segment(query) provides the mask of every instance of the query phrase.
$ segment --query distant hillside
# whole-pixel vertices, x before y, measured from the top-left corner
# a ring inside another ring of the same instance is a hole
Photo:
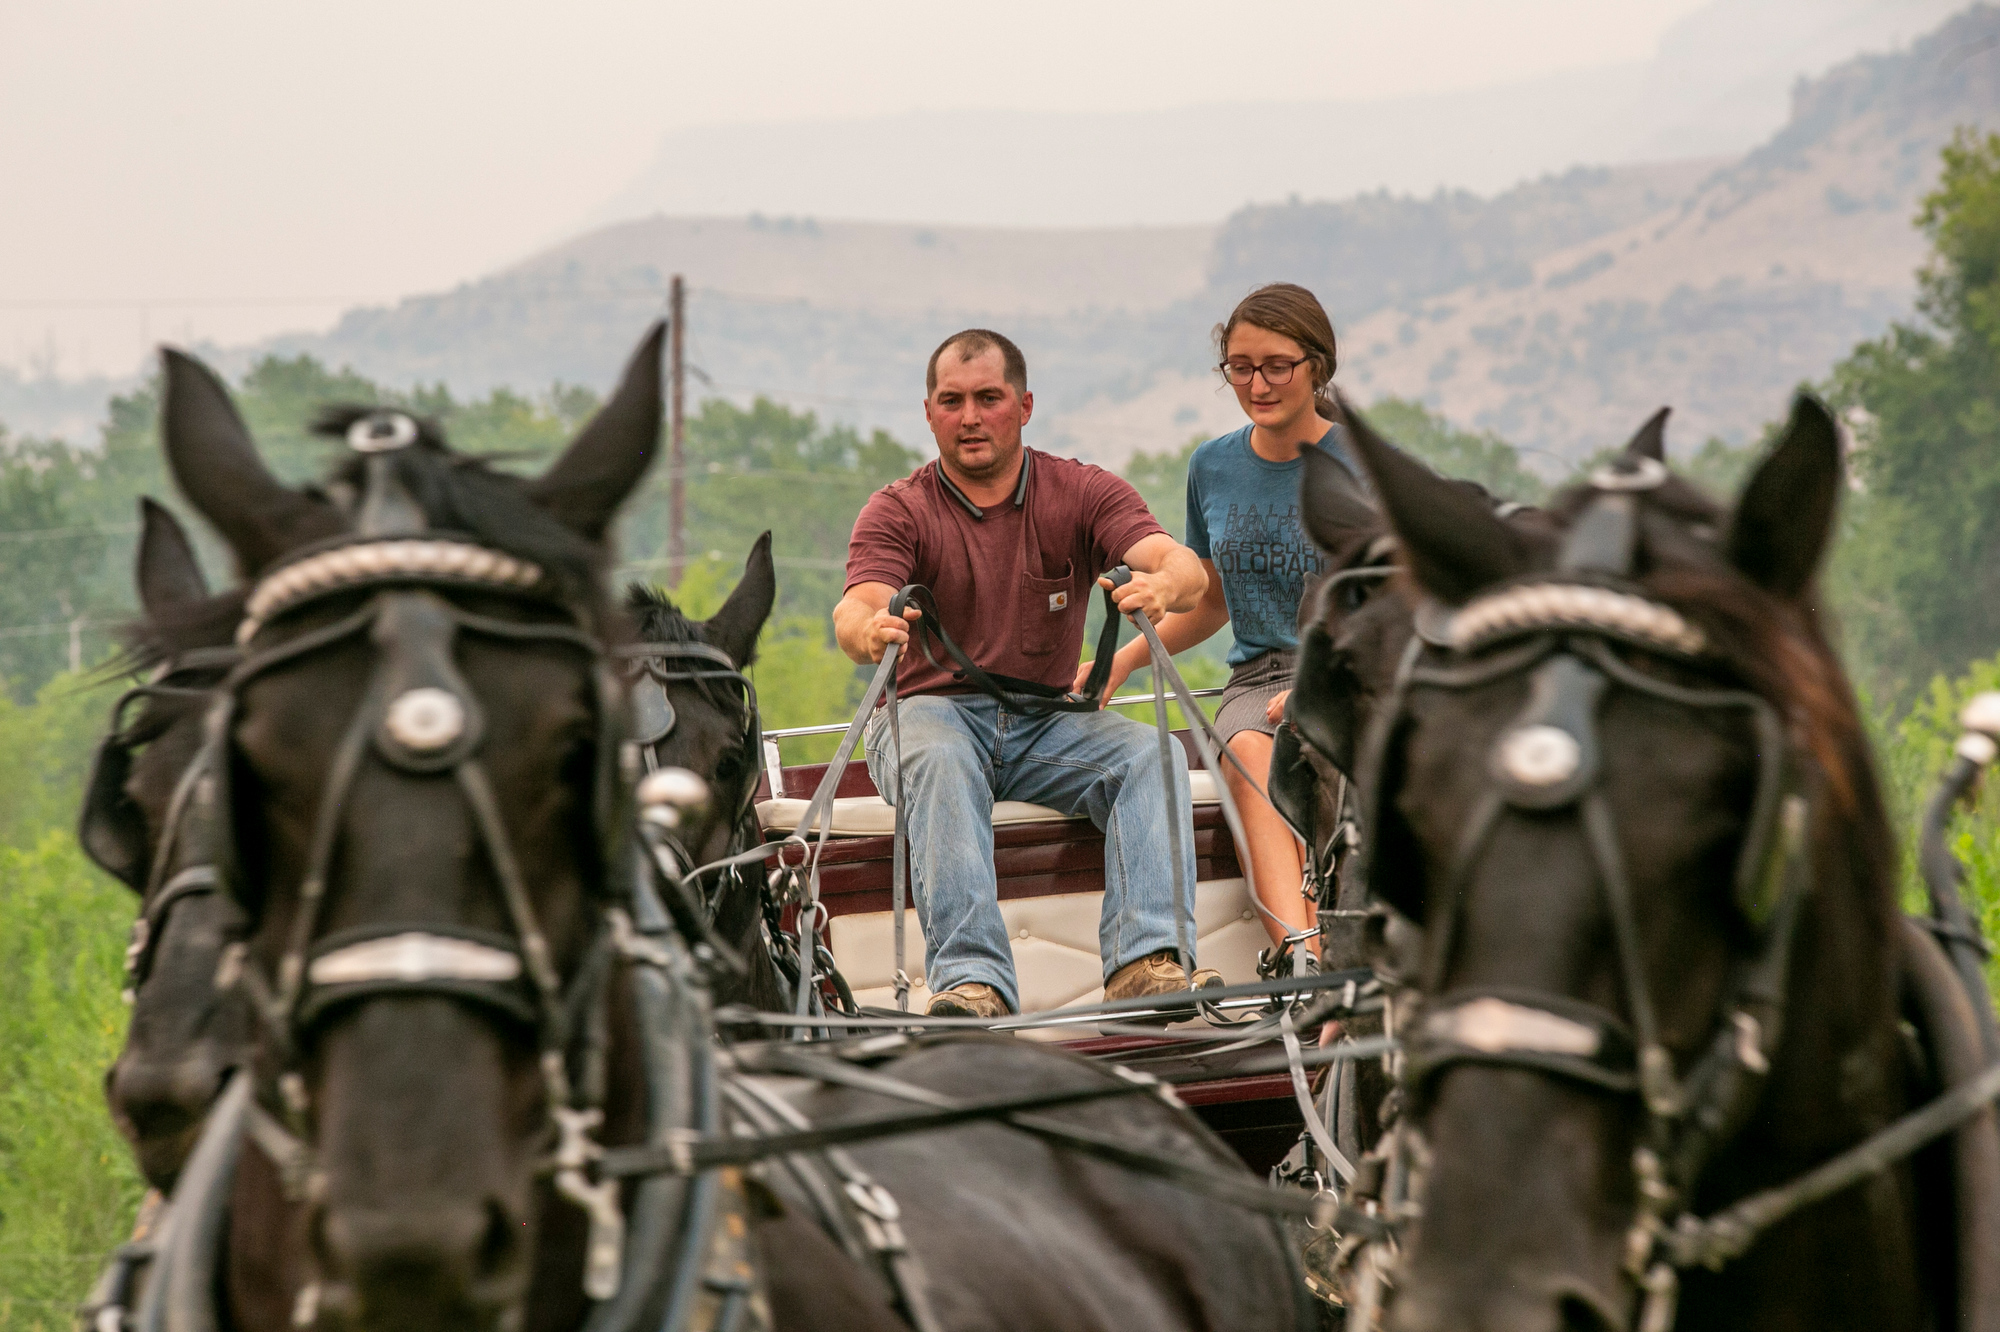
[[[1484,201],[1458,194],[1419,200],[1372,196],[1348,202],[1248,209],[1231,218],[1217,238],[1210,297],[1218,305],[1253,281],[1290,273],[1318,285],[1343,337],[1342,381],[1362,402],[1384,394],[1421,399],[1462,424],[1492,429],[1535,451],[1550,469],[1619,439],[1661,403],[1676,406],[1675,438],[1690,448],[1712,433],[1743,442],[1780,411],[1787,392],[1908,311],[1923,247],[1911,219],[1938,172],[1938,150],[1958,125],[2000,128],[2000,9],[1981,4],[1899,54],[1861,57],[1797,88],[1789,123],[1764,145],[1730,164],[1569,172]],[[1176,439],[1235,423],[1235,406],[1209,376],[1196,369],[1158,373],[1137,396],[1100,398],[1063,419],[1072,435],[1101,440]]]
[[[1899,55],[1860,58],[1796,90],[1790,123],[1767,144],[1711,176],[1674,207],[1536,259],[1529,282],[1476,282],[1376,313],[1348,327],[1352,380],[1363,392],[1421,396],[1454,418],[1573,456],[1608,443],[1661,402],[1678,406],[1677,431],[1691,443],[1712,432],[1740,439],[1779,412],[1783,393],[1799,380],[1820,376],[1856,342],[1908,310],[1922,244],[1910,221],[1938,171],[1938,150],[1958,125],[2000,126],[2000,10],[1981,5]]]
[[[1163,363],[1183,330],[1168,312],[1202,292],[1215,227],[1015,230],[752,218],[652,219],[603,228],[454,291],[348,313],[330,334],[276,339],[267,349],[305,352],[396,382],[442,380],[471,393],[503,383],[534,390],[557,380],[601,386],[647,320],[665,311],[670,274],[686,273],[689,283],[689,355],[699,387],[740,398],[760,392],[870,427],[887,425],[908,437],[916,426],[925,357],[941,338],[968,325],[997,325],[1019,339],[1029,354],[1036,389],[1057,403],[1131,391]]]
[[[993,323],[1017,337],[1030,357],[1038,443],[1111,464],[1237,423],[1235,402],[1213,377],[1209,331],[1249,285],[1280,276],[1309,283],[1326,299],[1343,339],[1342,381],[1364,401],[1384,393],[1421,398],[1463,424],[1497,429],[1556,468],[1623,433],[1660,402],[1677,406],[1677,437],[1691,445],[1710,432],[1742,440],[1781,408],[1785,393],[1907,310],[1921,247],[1910,218],[1936,172],[1937,150],[1957,124],[2000,124],[2000,10],[1981,4],[1901,53],[1858,58],[1796,88],[1789,122],[1742,158],[1572,170],[1486,197],[1458,192],[1246,207],[1218,228],[1007,229],[833,222],[800,218],[654,218],[602,228],[457,290],[348,314],[330,335],[277,341],[390,382],[442,379],[468,395],[501,383],[532,390],[558,380],[599,385],[645,321],[662,309],[670,272],[690,277],[690,355],[699,387],[744,401],[755,392],[917,441],[923,357],[959,326]]]

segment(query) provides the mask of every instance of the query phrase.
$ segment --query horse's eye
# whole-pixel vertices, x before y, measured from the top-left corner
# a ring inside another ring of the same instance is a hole
[[[1356,610],[1367,602],[1370,592],[1370,585],[1362,580],[1356,580],[1343,586],[1340,592],[1340,598],[1343,610],[1350,611]]]

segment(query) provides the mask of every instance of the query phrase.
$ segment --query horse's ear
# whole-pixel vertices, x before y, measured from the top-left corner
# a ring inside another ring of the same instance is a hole
[[[636,486],[657,452],[662,416],[661,354],[666,327],[656,320],[630,359],[615,391],[550,468],[529,486],[530,497],[564,524],[589,540],[600,541],[620,506]]]
[[[1813,396],[1802,394],[1795,399],[1791,416],[1777,443],[1756,470],[1738,498],[1726,544],[1729,560],[1749,579],[1784,600],[1798,600],[1812,581],[1832,536],[1836,508],[1844,477],[1838,425],[1829,410]]]
[[[770,549],[771,533],[767,531],[757,539],[747,559],[744,575],[719,611],[702,625],[704,637],[711,645],[721,648],[742,668],[748,666],[754,657],[757,639],[771,611],[775,597],[775,577]]]
[[[1414,576],[1427,592],[1450,604],[1460,604],[1485,587],[1524,571],[1529,555],[1517,533],[1495,516],[1489,503],[1467,487],[1439,476],[1380,437],[1358,411],[1344,404],[1349,433]]]
[[[1302,738],[1345,775],[1354,774],[1359,724],[1358,704],[1361,688],[1353,668],[1351,653],[1334,645],[1324,626],[1313,624],[1300,637],[1298,664],[1285,709],[1286,717]]]
[[[1665,430],[1672,408],[1663,406],[1644,423],[1624,447],[1624,454],[1629,457],[1650,459],[1665,462]]]
[[[1353,546],[1358,538],[1381,530],[1381,516],[1364,496],[1359,481],[1342,462],[1317,447],[1303,449],[1304,469],[1301,481],[1301,514],[1309,536],[1322,552],[1336,556]]]
[[[143,891],[149,871],[150,843],[143,814],[124,788],[130,775],[131,751],[114,736],[105,736],[93,752],[86,779],[77,832],[79,844],[87,856],[101,868],[136,891]]]
[[[179,608],[208,599],[210,592],[190,541],[182,525],[168,509],[146,496],[139,500],[141,531],[135,563],[135,579],[142,609],[150,617],[157,618]]]
[[[243,574],[251,578],[289,550],[338,534],[344,525],[330,505],[285,486],[266,468],[224,385],[205,365],[175,348],[163,348],[164,380],[162,427],[165,454],[176,484],[197,511],[214,526],[233,550]]]

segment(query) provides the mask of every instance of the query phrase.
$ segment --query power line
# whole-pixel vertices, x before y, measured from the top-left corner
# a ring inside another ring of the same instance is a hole
[[[87,620],[79,622],[65,621],[46,624],[0,628],[0,639],[13,639],[76,631],[97,631],[115,627],[116,622]]]
[[[146,309],[163,307],[174,308],[322,307],[366,303],[351,297],[297,297],[244,298],[222,297],[150,298],[56,298],[52,299],[0,298],[0,309],[19,310],[60,309]]]
[[[770,561],[777,567],[783,567],[835,571],[844,571],[847,561],[822,558],[773,556]],[[622,562],[617,568],[624,570],[662,567],[670,565],[673,561],[668,556]],[[720,552],[710,552],[708,558],[724,559]]]
[[[140,527],[135,523],[102,525],[96,524],[82,524],[40,529],[28,529],[10,532],[0,532],[0,543],[12,543],[56,538],[87,533],[102,534],[127,534],[137,532]]]

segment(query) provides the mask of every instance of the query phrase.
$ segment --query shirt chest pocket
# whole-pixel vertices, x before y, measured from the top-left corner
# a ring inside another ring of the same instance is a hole
[[[1063,630],[1075,593],[1073,587],[1073,562],[1069,562],[1060,578],[1043,578],[1024,573],[1021,579],[1017,612],[1017,648],[1025,657],[1043,657],[1055,652],[1063,637]]]

